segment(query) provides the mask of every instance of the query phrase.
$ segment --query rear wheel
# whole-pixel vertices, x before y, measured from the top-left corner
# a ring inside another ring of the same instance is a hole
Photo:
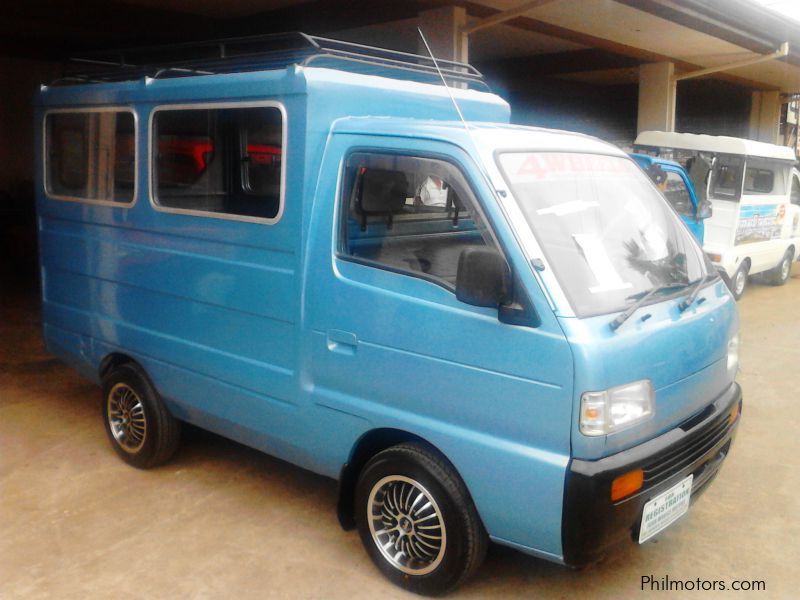
[[[776,286],[784,285],[788,280],[791,274],[794,253],[792,249],[788,249],[781,260],[781,262],[767,273],[766,278],[769,283]]]
[[[106,433],[116,453],[126,462],[138,468],[150,468],[162,464],[171,458],[178,446],[180,435],[180,423],[170,414],[156,390],[141,368],[129,362],[113,369],[103,378],[103,404],[102,408]]]
[[[360,474],[356,489],[356,521],[363,544],[374,563],[390,581],[412,592],[428,595],[443,594],[457,587],[475,571],[485,557],[488,537],[464,484],[454,470],[440,455],[420,444],[402,444],[383,451],[370,460]]]
[[[747,286],[748,279],[749,265],[747,262],[743,262],[739,267],[729,282],[729,288],[737,302],[742,296]]]

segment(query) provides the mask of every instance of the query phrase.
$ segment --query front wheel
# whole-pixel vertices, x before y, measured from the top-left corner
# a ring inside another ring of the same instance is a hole
[[[362,541],[371,559],[386,577],[397,585],[413,592],[426,595],[440,595],[452,590],[468,578],[482,562],[488,545],[488,537],[464,484],[451,466],[439,455],[422,445],[409,443],[392,447],[378,454],[369,461],[360,474],[356,489],[356,521]]]
[[[741,264],[731,279],[729,284],[729,288],[732,294],[737,301],[742,297],[747,286],[748,278],[749,266],[746,262]]]

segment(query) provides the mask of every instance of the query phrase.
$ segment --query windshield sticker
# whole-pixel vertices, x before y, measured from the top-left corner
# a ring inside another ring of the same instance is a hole
[[[656,261],[666,259],[670,254],[667,245],[667,239],[665,233],[658,227],[654,225],[650,225],[643,231],[642,235],[647,251],[648,258],[652,261]]]
[[[753,243],[780,238],[783,225],[786,215],[786,207],[783,203],[779,205],[741,205],[735,240],[735,245]]]
[[[666,258],[669,254],[669,249],[667,245],[667,237],[665,233],[653,220],[652,216],[637,198],[633,198],[625,204],[624,210],[631,215],[633,223],[639,232],[643,242],[646,255],[651,260],[660,260]]]
[[[580,248],[584,258],[598,283],[598,285],[589,288],[590,293],[595,294],[617,290],[626,289],[632,287],[632,283],[623,281],[612,263],[600,238],[593,234],[579,234],[575,233],[572,237]]]
[[[600,175],[606,177],[629,173],[630,165],[628,160],[619,157],[591,154],[564,153],[516,153],[503,155],[502,160],[509,174],[517,181],[527,181],[563,179],[566,174],[571,180],[578,176],[582,178],[586,176],[596,177]]]
[[[537,215],[543,216],[546,215],[553,215],[560,217],[576,213],[582,212],[591,208],[599,207],[599,203],[595,201],[589,201],[577,200],[562,203],[542,209],[537,210]]]

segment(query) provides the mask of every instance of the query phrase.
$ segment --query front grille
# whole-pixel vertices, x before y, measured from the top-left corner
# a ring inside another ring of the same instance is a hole
[[[644,475],[644,487],[651,487],[679,472],[690,465],[705,454],[726,436],[732,426],[727,416],[721,420],[708,426],[705,430],[686,440],[677,447],[666,452],[650,463],[643,467]]]

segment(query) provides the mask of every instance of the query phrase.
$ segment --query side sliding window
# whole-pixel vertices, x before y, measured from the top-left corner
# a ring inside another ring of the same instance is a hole
[[[45,117],[45,190],[51,198],[102,203],[131,204],[134,200],[135,186],[136,138],[134,114],[126,109],[98,109],[48,112]]]
[[[169,212],[183,212],[228,218],[277,220],[282,212],[285,126],[283,112],[276,106],[199,106],[195,107],[159,108],[153,114],[151,140],[152,151],[153,199],[155,206]]]
[[[359,152],[350,155],[346,161],[339,255],[372,266],[426,279],[452,290],[455,286],[459,258],[464,249],[495,245],[486,224],[476,209],[475,197],[461,172],[451,163],[441,160],[405,155]]]

